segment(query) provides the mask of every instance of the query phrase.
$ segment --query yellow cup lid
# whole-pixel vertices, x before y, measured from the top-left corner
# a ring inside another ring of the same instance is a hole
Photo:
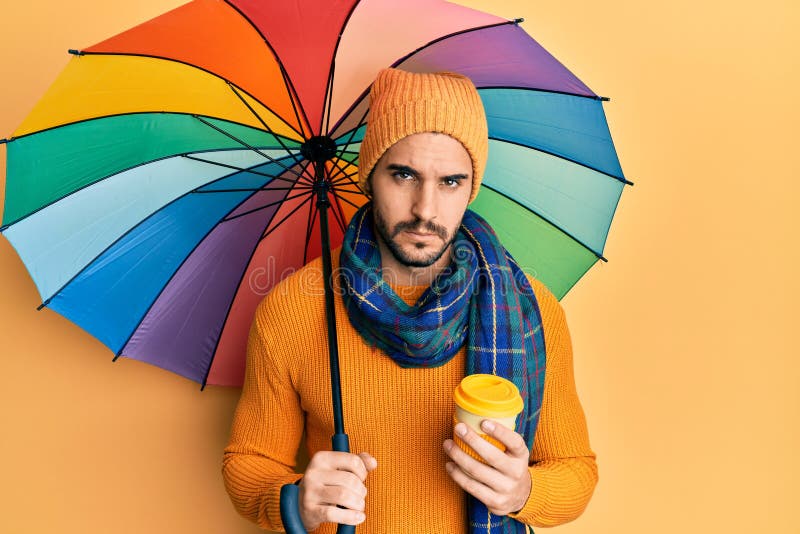
[[[489,374],[474,374],[464,378],[454,392],[455,403],[463,409],[476,415],[490,417],[506,417],[515,416],[523,410],[524,403],[515,384],[505,378]]]

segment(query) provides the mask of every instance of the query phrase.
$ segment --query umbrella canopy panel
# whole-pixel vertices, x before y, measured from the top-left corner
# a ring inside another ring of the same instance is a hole
[[[149,362],[204,384],[238,385],[242,383],[247,332],[256,304],[279,280],[322,252],[318,212],[312,197],[315,175],[300,147],[312,137],[336,144],[336,153],[324,166],[331,205],[331,243],[338,246],[348,219],[367,199],[357,184],[358,154],[367,114],[369,85],[381,68],[392,66],[419,72],[449,70],[469,75],[480,91],[489,122],[490,152],[483,187],[471,207],[491,223],[517,261],[561,297],[602,254],[608,232],[625,181],[598,96],[512,21],[439,0],[306,0],[300,1],[196,0],[79,52],[9,140],[3,232],[23,259],[46,305],[86,329],[119,355]]]

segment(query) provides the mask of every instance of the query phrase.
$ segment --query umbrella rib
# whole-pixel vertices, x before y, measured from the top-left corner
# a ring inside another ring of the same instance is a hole
[[[232,310],[239,289],[248,271],[248,268],[254,257],[263,239],[260,237],[256,241],[249,255],[248,259],[245,263],[234,292],[228,304],[225,316],[222,322],[222,326],[220,329],[220,335],[216,338],[214,346],[208,366],[205,372],[201,386],[201,392],[205,389],[210,374],[216,358],[218,349]],[[268,228],[278,211],[277,209],[270,218],[266,222],[262,229],[262,233]],[[303,168],[305,169],[308,164]]]
[[[122,117],[138,115],[166,115],[189,116],[194,116],[195,114],[187,112],[169,111],[132,111],[134,112],[113,113],[105,115],[76,120],[52,126],[17,136],[12,136],[5,141],[10,142],[53,130],[93,121],[117,117]],[[218,119],[232,124],[252,129],[259,132],[263,132],[251,125],[226,119]],[[297,142],[285,136],[276,134],[275,137],[280,137],[287,140]]]
[[[342,196],[337,194],[335,197],[337,200],[341,200],[347,203],[353,207],[357,209],[358,209],[362,206],[360,206],[350,201]]]
[[[357,172],[352,173],[346,173],[342,174],[342,177],[334,181],[332,185],[337,185],[341,186],[352,185],[356,186],[359,190],[361,188],[360,184],[356,182],[351,177],[356,176]]]
[[[551,220],[521,203],[517,200],[493,187],[483,182],[480,186],[486,188],[501,196],[528,211],[534,214],[550,225],[555,228],[574,241],[595,255],[599,259],[605,262],[609,261],[601,253],[594,250],[579,239]]]
[[[359,171],[351,172],[347,172],[345,169],[349,166],[354,166],[354,163],[348,162],[344,167],[335,164],[336,170],[330,175],[328,179],[331,184],[336,184],[346,180],[348,178],[356,175]],[[342,161],[341,158],[337,158],[337,161]]]
[[[418,52],[440,41],[466,33],[494,27],[513,24],[515,25],[522,21],[522,19],[516,19],[508,21],[461,30],[447,35],[442,36],[431,41],[395,61],[390,67],[396,67]],[[368,86],[362,93],[344,113],[334,126],[333,131],[345,120],[366,97],[370,90],[371,86]]]
[[[338,194],[346,194],[359,195],[364,193],[362,191],[358,191],[340,188],[332,188],[333,191]]]
[[[168,280],[161,288],[146,310],[141,316],[121,347],[116,353],[112,361],[116,361],[123,353],[133,336],[139,328],[147,315],[174,278],[186,262],[211,233],[218,227],[219,222],[209,229],[207,233],[196,243],[192,250],[183,259],[178,267],[173,271]],[[249,195],[235,206],[227,213],[232,213],[255,195]],[[203,382],[201,389],[206,386]]]
[[[271,178],[275,180],[284,181],[292,184],[296,184],[297,180],[285,178],[281,176],[269,174],[254,170],[251,168],[242,168],[235,166],[198,157],[188,154],[181,154],[182,157],[200,162],[236,170],[241,172],[245,172]]]
[[[264,240],[284,222],[306,204],[306,203],[311,201],[313,195],[309,195],[304,201],[294,208],[293,208],[291,212],[284,217],[269,230],[265,234],[261,236],[260,241]]]
[[[352,183],[352,177],[357,176],[359,172],[358,166],[350,162],[346,162],[345,167],[351,167],[350,171],[343,168],[338,168],[335,174],[338,176],[329,183],[335,184],[339,184],[345,182],[350,179]]]
[[[326,136],[329,134],[330,116],[331,111],[332,91],[335,72],[335,53],[331,62],[331,66],[326,86],[326,92],[324,102],[326,112],[320,121],[320,131],[324,131]]]
[[[361,188],[362,187],[351,180],[350,183],[341,183],[337,185],[335,183],[332,187],[335,191],[343,193],[358,194],[365,194],[365,191]],[[356,189],[355,190],[345,189],[352,186]]]
[[[461,35],[466,33],[483,30],[506,25],[517,25],[524,19],[515,19],[508,21],[461,30],[447,35],[442,36],[429,42],[395,61],[391,66],[394,67],[400,67],[402,63],[406,61],[419,52],[443,40]],[[331,130],[335,131],[368,95],[371,87],[367,87],[362,93],[344,113]],[[563,93],[568,95],[601,100],[609,100],[605,97],[590,96],[571,93]],[[482,90],[482,87],[477,88]]]
[[[355,127],[351,130],[350,135],[347,141],[342,146],[341,150],[337,151],[337,157],[341,159],[341,154],[345,152],[346,150],[352,143],[356,133],[362,125],[363,125],[369,111],[369,107],[367,107],[362,116]]]
[[[281,204],[287,201],[292,200],[314,194],[310,191],[291,196],[288,196],[278,201],[277,201],[262,205],[258,207],[229,217],[224,218],[219,222],[226,222],[234,220],[238,218],[243,217],[262,210],[275,205]],[[269,189],[265,189],[263,190],[257,190],[260,191],[270,190]]]
[[[364,194],[365,191],[358,185],[353,182],[341,182],[337,184],[333,184],[331,188],[338,192],[356,194]]]
[[[331,182],[331,185],[338,187],[344,187],[350,185],[354,186],[360,190],[361,188],[360,184],[354,181],[353,177],[357,175],[358,171],[357,170],[351,173],[346,172],[344,173],[340,173],[340,178],[337,179]]]
[[[303,197],[307,195],[312,195],[311,187],[306,186],[302,186],[301,189],[305,189],[305,192],[292,196],[287,196],[281,199],[259,207],[231,217],[226,217],[219,222],[231,221],[250,214],[273,206],[277,204],[282,204],[288,200],[292,200]],[[261,189],[258,191],[268,191],[272,189],[271,187],[266,189]],[[281,190],[286,189],[290,190],[295,188],[283,188],[282,186]],[[306,172],[304,167],[302,172]],[[308,167],[307,163],[306,167]],[[252,196],[248,198],[252,198]]]
[[[332,96],[333,85],[335,66],[335,62],[342,37],[353,14],[356,9],[361,2],[361,0],[356,0],[353,4],[342,24],[341,29],[339,30],[336,43],[333,49],[331,64],[331,70],[329,76],[330,81],[329,90],[330,94],[326,94],[325,102],[326,100],[328,102],[326,126],[325,129],[325,135],[330,137],[330,119]]]
[[[338,177],[330,182],[335,184],[343,182],[349,179],[352,183],[356,183],[350,179],[358,174],[358,169],[351,172],[346,171],[341,167],[337,173],[336,173]]]
[[[331,204],[332,210],[331,210],[338,225],[340,229],[344,234],[346,226],[344,219],[343,213],[341,213],[341,207],[338,202],[338,198],[334,193],[333,198],[336,200],[335,207],[333,203]]]
[[[229,0],[224,0],[228,5],[242,16],[242,17],[262,39],[272,53],[281,71],[284,78],[284,82],[290,93],[290,97],[293,107],[295,106],[294,99],[292,93],[296,96],[296,91],[292,82],[285,70],[285,68],[281,59],[269,41],[254,22],[240,9]],[[301,102],[300,103],[298,98],[298,104],[306,122],[301,121],[295,107],[295,113],[301,128],[303,124],[310,125],[309,121]]]
[[[273,187],[251,188],[216,189],[212,190],[203,190],[195,189],[191,193],[204,194],[222,193],[239,192],[254,192],[270,190],[271,191],[278,191],[283,190],[287,191],[296,190],[302,190],[306,189],[310,191],[313,188],[309,186],[297,186],[293,187]]]
[[[503,22],[463,29],[446,35],[444,35],[432,40],[395,61],[392,65],[392,67],[396,67],[408,59],[422,50],[444,40],[464,34],[481,30],[508,25],[513,25],[517,26],[524,20],[520,18],[517,19],[507,20]]]
[[[300,163],[295,154],[278,138],[273,130],[243,97],[232,83],[228,82],[229,87],[239,99],[257,119],[267,130],[272,135],[276,137],[284,150],[292,157],[296,164]]]
[[[280,71],[283,81],[289,92],[289,95],[295,117],[298,123],[308,125],[308,120],[305,113],[305,110],[301,107],[300,111],[302,111],[305,122],[301,121],[297,105],[299,102],[299,97],[284,68],[283,64],[279,62]]]
[[[141,53],[117,52],[98,52],[81,51],[74,55],[83,56],[119,56],[142,57],[167,61],[182,64],[192,68],[200,70],[217,78],[229,84],[233,83],[229,79],[203,67],[177,59],[168,57]],[[259,99],[247,91],[242,89],[246,94],[255,100],[280,119],[280,115]],[[300,136],[304,135],[291,125],[281,119],[288,127]]]
[[[348,166],[352,166],[354,164],[347,162],[341,166],[339,165],[343,160],[339,157],[335,158],[333,165],[336,169],[328,175],[327,180],[330,183],[336,183],[336,178],[343,174],[348,175],[346,170]]]
[[[11,226],[18,223],[60,201],[87,188],[97,184],[105,180],[140,167],[180,156],[187,157],[192,157],[185,154],[170,154],[161,157],[139,163],[126,168],[121,169],[105,176],[101,177],[94,181],[86,184],[78,188],[50,201],[10,223],[0,226],[0,234]],[[209,150],[203,152],[220,152],[230,150],[228,149],[221,149],[217,150]],[[192,159],[200,159],[194,157]]]
[[[610,101],[610,97],[603,97],[595,94],[589,95],[580,94],[566,91],[561,91],[553,89],[548,89],[532,87],[503,85],[489,85],[477,87],[478,91],[506,89],[513,90],[527,91],[552,94],[556,94],[604,102]]]
[[[604,175],[621,182],[626,185],[632,186],[635,184],[623,177],[619,177],[586,164],[559,154],[536,147],[533,147],[519,142],[493,137],[489,137],[490,140],[511,144],[526,148],[564,160]]]
[[[154,211],[126,231],[96,255],[89,261],[75,274],[48,298],[37,307],[37,310],[41,310],[49,304],[53,298],[80,275],[85,269],[113,247],[133,231],[145,220],[152,216],[156,213],[170,206],[191,194],[193,191],[187,191]],[[231,173],[211,181],[208,185],[222,181],[234,175],[236,173]],[[248,199],[253,195],[248,195]]]
[[[277,163],[286,170],[286,171],[296,175],[300,180],[304,179],[304,176],[293,169],[287,167],[270,156],[266,154],[259,149],[251,145],[231,134],[225,131],[204,119],[200,115],[193,114],[192,116],[205,124],[215,130],[246,147],[249,149],[254,151],[271,162]]]

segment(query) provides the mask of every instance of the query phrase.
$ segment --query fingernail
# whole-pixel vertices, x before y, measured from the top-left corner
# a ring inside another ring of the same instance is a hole
[[[360,523],[364,521],[365,519],[365,514],[361,513],[358,513],[357,516],[357,521]]]
[[[445,468],[446,466],[446,470],[448,473],[451,472],[453,469],[453,465],[451,462],[447,462]]]
[[[455,427],[455,431],[459,436],[463,436],[467,433],[467,429],[465,424],[461,423],[458,423]]]
[[[484,420],[482,423],[482,427],[485,431],[490,432],[492,432],[495,428],[495,424],[493,421],[489,420]]]
[[[445,440],[444,443],[444,449],[449,452],[452,448],[454,444],[451,440]]]

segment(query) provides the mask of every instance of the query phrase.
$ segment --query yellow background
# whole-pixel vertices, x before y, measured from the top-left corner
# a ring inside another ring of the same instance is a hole
[[[800,367],[796,345],[798,282],[798,93],[800,44],[795,36],[800,25],[796,0],[643,2],[632,0],[607,0],[603,2],[493,2],[492,11],[507,17],[525,16],[525,28],[599,94],[612,97],[606,109],[625,173],[637,184],[624,192],[605,252],[611,262],[596,266],[564,301],[574,339],[576,376],[600,470],[600,483],[586,513],[559,533],[799,533]],[[7,240],[0,238],[0,433],[0,533],[256,533],[258,529],[236,516],[221,485],[220,457],[239,390],[210,387],[202,394],[194,383],[147,365],[123,359],[113,364],[107,348],[55,313],[35,310],[39,302],[35,287]],[[67,49],[87,46],[181,3],[173,0],[4,2],[0,14],[0,137],[16,128],[68,60]]]

